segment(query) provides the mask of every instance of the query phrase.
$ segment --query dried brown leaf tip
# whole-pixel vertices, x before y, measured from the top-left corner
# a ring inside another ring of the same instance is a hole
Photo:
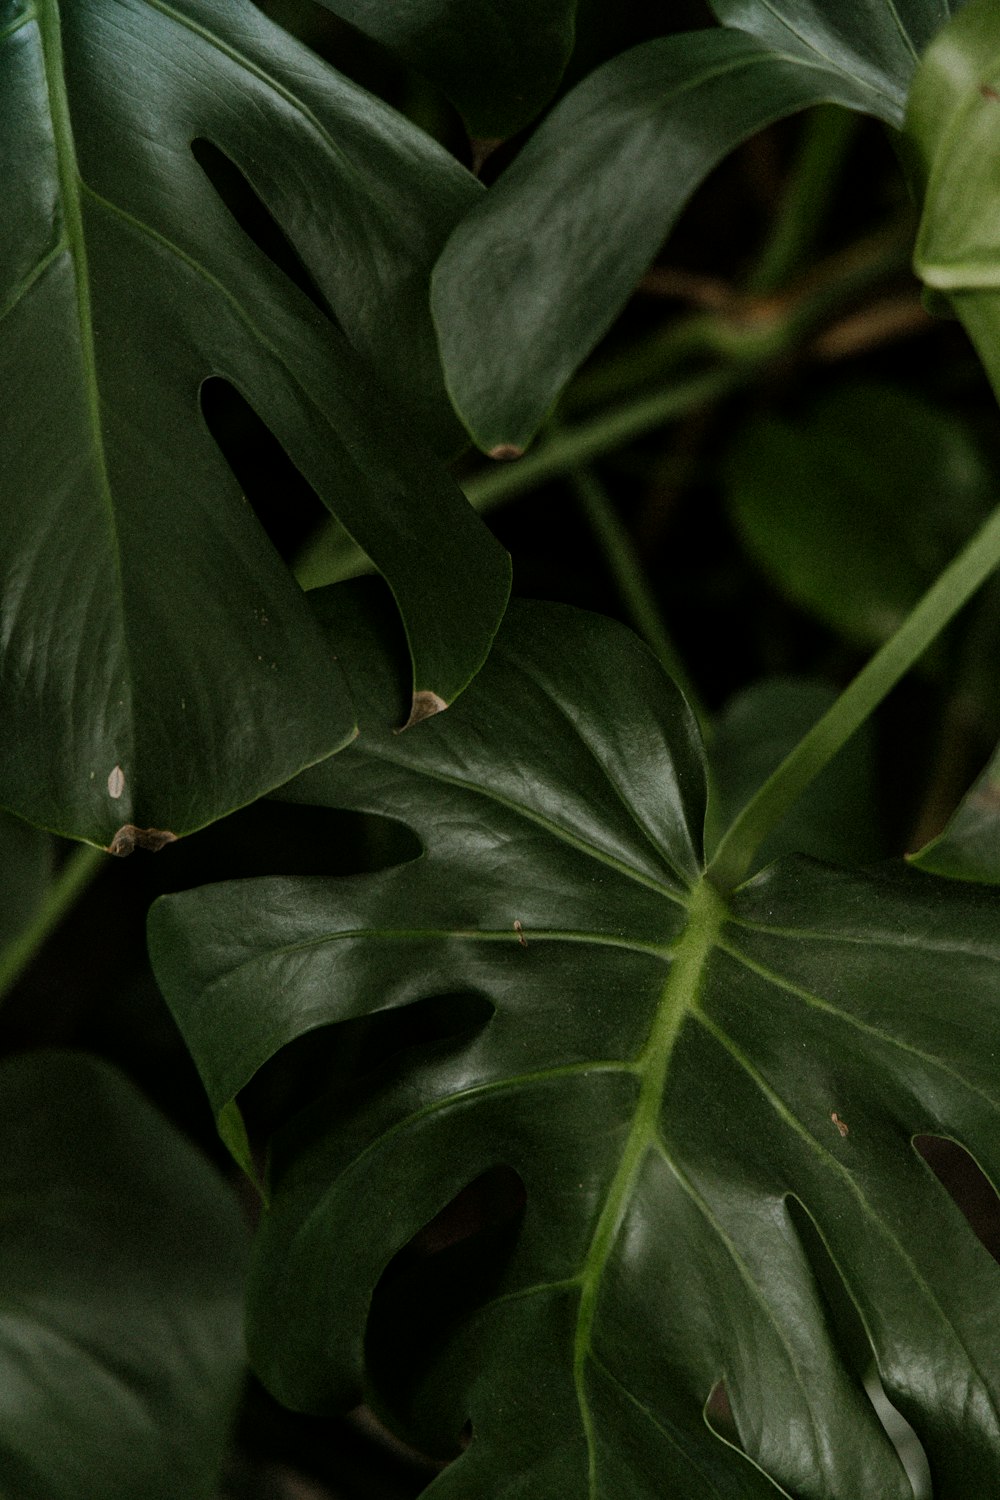
[[[413,696],[410,716],[407,721],[396,733],[401,733],[419,723],[445,710],[448,706],[444,699],[437,694],[426,690],[417,691]]]
[[[152,828],[143,829],[127,823],[119,829],[107,848],[107,853],[121,857],[129,856],[138,847],[152,852],[157,852],[168,844],[176,841],[177,836],[171,831]]]
[[[495,461],[510,462],[521,458],[525,450],[513,444],[500,444],[490,450],[488,456]]]

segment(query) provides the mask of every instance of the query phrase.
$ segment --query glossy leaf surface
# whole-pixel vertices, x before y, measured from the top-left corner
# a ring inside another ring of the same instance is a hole
[[[432,300],[449,390],[475,441],[486,451],[527,445],[567,380],[611,325],[696,187],[727,153],[762,126],[824,100],[863,110],[876,109],[876,99],[836,58],[776,52],[769,43],[735,29],[688,33],[643,44],[597,69],[558,104],[513,163],[453,234],[434,273]]]
[[[841,1279],[866,1326],[885,1388],[924,1441],[940,1500],[987,1492],[1000,1460],[995,1325],[1000,1273],[910,1144],[919,1131],[954,1136],[998,1180],[1000,1096],[994,1059],[1000,953],[996,894],[905,872],[868,877],[794,858],[774,866],[724,901],[697,873],[704,796],[700,750],[688,710],[647,651],[619,626],[551,605],[513,608],[487,667],[454,710],[402,737],[391,735],[401,684],[376,612],[365,636],[359,601],[372,595],[351,589],[322,596],[330,629],[359,626],[347,667],[366,700],[357,744],[286,789],[299,800],[389,812],[420,833],[424,857],[364,879],[249,881],[166,898],[153,909],[150,943],[158,975],[231,1136],[234,1098],[288,1041],[327,1025],[330,1089],[281,1125],[271,1140],[270,1197],[251,1275],[250,1338],[254,1363],[283,1402],[319,1411],[368,1396],[418,1444],[451,1455],[468,1420],[472,1441],[427,1491],[436,1497],[734,1500],[787,1494],[802,1500],[903,1500],[911,1491],[848,1354],[822,1284]],[[462,1250],[404,1272],[392,1258],[467,1185],[503,1168],[524,1186],[523,1214],[456,1294]],[[748,1459],[713,1433],[702,1410],[723,1379]],[[336,1045],[366,1019],[382,1038],[365,1065],[336,1066]],[[433,996],[453,996],[450,1022],[420,1033],[418,1016]],[[393,1355],[379,1362],[379,1325],[394,1329]]]
[[[576,0],[504,0],[503,5],[469,4],[467,0],[318,0],[322,5],[402,56],[412,66],[439,84],[463,115],[474,136],[504,137],[527,125],[554,92],[573,47]]]
[[[6,1060],[0,1068],[0,1123],[4,1145],[0,1184],[0,1487],[11,1500],[203,1500],[214,1495],[243,1373],[242,1290],[246,1236],[235,1201],[226,1186],[184,1140],[109,1067],[77,1054],[28,1054]]]
[[[4,540],[0,553],[1,642],[0,792],[7,806],[38,824],[104,845],[129,826],[185,833],[246,802],[342,744],[353,730],[353,712],[301,596],[239,490],[198,409],[202,381],[220,375],[234,385],[389,580],[406,621],[414,660],[414,688],[450,701],[480,665],[506,600],[507,560],[430,455],[424,436],[451,432],[426,303],[426,276],[446,233],[480,191],[468,174],[417,129],[334,72],[242,0],[27,1],[0,6],[0,176],[6,193],[0,232],[0,284]],[[245,234],[193,154],[204,140],[235,165],[307,270],[328,317]]]

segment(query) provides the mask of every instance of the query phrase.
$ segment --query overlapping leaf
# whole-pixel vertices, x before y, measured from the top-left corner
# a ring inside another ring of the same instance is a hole
[[[465,0],[320,0],[321,4],[404,57],[414,67],[438,83],[457,106],[474,134],[485,137],[510,135],[530,122],[555,90],[572,49],[576,0],[506,0],[502,6],[470,4]]]
[[[770,868],[725,900],[699,878],[702,758],[688,710],[644,648],[618,626],[553,606],[523,605],[509,616],[488,666],[454,710],[400,738],[391,734],[400,687],[377,610],[366,635],[358,590],[322,596],[330,629],[358,628],[345,659],[365,704],[357,744],[287,789],[299,800],[387,812],[420,833],[423,858],[363,879],[249,881],[168,898],[153,909],[150,944],[159,977],[232,1140],[237,1095],[290,1040],[327,1026],[331,1087],[280,1125],[271,1142],[270,1198],[251,1276],[250,1336],[255,1364],[282,1401],[318,1411],[368,1395],[417,1443],[453,1454],[468,1420],[472,1440],[429,1490],[433,1496],[713,1500],[793,1494],[800,1500],[903,1499],[909,1483],[865,1393],[837,1304],[858,1309],[885,1388],[924,1441],[939,1500],[988,1493],[1000,1463],[1000,1389],[994,1340],[1000,1274],[911,1144],[922,1131],[962,1141],[996,1182],[1000,1167],[999,908],[994,894],[906,872],[864,876],[794,858]],[[518,1175],[526,1194],[523,1216],[456,1292],[461,1247],[409,1272],[392,1257],[469,1183],[501,1168]],[[714,1434],[702,1412],[716,1383],[724,1380],[746,1456]],[[351,1050],[365,1021],[383,1027],[365,1073]],[[420,1041],[420,1018],[432,996],[454,997]],[[395,1340],[388,1364],[378,1354],[387,1317]]]
[[[831,101],[900,124],[906,85],[916,63],[915,49],[947,16],[946,5],[915,0],[908,31],[894,6],[837,7],[722,0],[716,12],[732,29],[679,35],[642,45],[608,63],[578,85],[555,109],[512,165],[454,233],[434,274],[433,303],[450,392],[474,439],[487,451],[525,447],[569,377],[606,331],[692,193],[722,157],[762,126],[812,104]]]
[[[36,1054],[6,1060],[0,1069],[0,1120],[4,1149],[0,1173],[0,1490],[11,1500],[206,1500],[216,1487],[243,1374],[242,1286],[247,1239],[234,1198],[200,1158],[125,1082],[104,1065],[75,1054]]]
[[[422,133],[328,68],[243,0],[17,0],[0,7],[0,174],[5,192],[0,234],[0,340],[3,542],[0,548],[0,793],[6,805],[38,824],[101,844],[127,845],[146,828],[181,834],[249,800],[341,745],[353,730],[353,714],[303,600],[241,495],[199,412],[199,387],[211,375],[235,385],[390,582],[408,626],[416,689],[450,702],[482,662],[506,598],[507,561],[433,460],[424,439],[451,431],[426,304],[426,275],[447,232],[479,192],[471,177]],[[333,318],[325,316],[242,231],[195,158],[204,140],[236,165],[306,267]]]
[[[811,62],[821,57],[834,62],[872,92],[873,112],[899,126],[902,122],[907,94],[920,55],[963,0],[858,0],[847,6],[832,0],[719,0],[709,0],[715,15],[723,24],[745,30],[782,52],[789,52]]]

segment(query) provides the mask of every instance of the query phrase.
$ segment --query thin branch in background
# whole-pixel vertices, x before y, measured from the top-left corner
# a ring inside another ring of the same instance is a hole
[[[825,230],[841,187],[841,179],[847,158],[856,140],[860,122],[857,116],[842,108],[830,105],[812,110],[806,115],[797,153],[788,177],[778,212],[755,268],[748,279],[746,290],[756,294],[766,294],[785,286],[814,256],[815,249]]]
[[[6,995],[28,967],[47,939],[81,894],[96,876],[107,858],[104,851],[88,846],[78,846],[69,855],[51,883],[33,919],[12,942],[0,952],[0,1000]]]
[[[718,278],[689,272],[681,269],[664,266],[655,266],[649,270],[641,280],[637,289],[640,294],[661,298],[674,299],[704,310],[721,312],[730,310],[739,295],[730,284]]]
[[[687,672],[682,659],[667,630],[638,552],[610,497],[592,470],[581,467],[572,470],[568,476],[571,487],[599,544],[630,621],[639,634],[645,639],[665,669],[681,689],[701,727],[703,735],[707,735],[710,725],[709,717]]]
[[[940,324],[925,309],[917,295],[905,295],[879,299],[822,331],[810,346],[809,353],[815,358],[831,362],[861,354],[901,338],[931,331]]]

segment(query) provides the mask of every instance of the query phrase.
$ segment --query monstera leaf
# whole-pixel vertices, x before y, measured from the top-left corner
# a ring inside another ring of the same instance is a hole
[[[562,100],[509,168],[455,231],[433,275],[433,302],[449,390],[475,441],[485,450],[506,457],[528,443],[574,370],[608,329],[695,188],[727,153],[752,133],[782,117],[824,100],[870,113],[898,127],[919,47],[947,18],[947,7],[938,0],[915,0],[909,5],[760,4],[758,0],[718,0],[714,10],[730,29],[677,35],[641,45],[599,68]]]
[[[0,1120],[4,1143],[0,1190],[0,1490],[13,1500],[205,1500],[214,1495],[244,1372],[241,1307],[246,1238],[241,1215],[229,1189],[181,1137],[112,1069],[85,1056],[57,1053],[7,1058],[0,1067]]]
[[[913,1146],[921,1132],[962,1141],[995,1181],[1000,1168],[997,896],[893,867],[867,876],[791,856],[727,895],[700,876],[703,758],[689,710],[649,653],[620,626],[560,607],[525,604],[512,609],[488,665],[454,710],[402,737],[392,735],[401,685],[378,609],[352,588],[321,596],[329,629],[359,631],[344,659],[364,703],[358,742],[287,789],[297,800],[387,812],[419,832],[422,857],[359,879],[253,880],[165,898],[153,909],[150,934],[155,967],[231,1141],[238,1142],[240,1090],[254,1128],[253,1096],[288,1042],[294,1100],[275,1113],[266,1210],[251,1274],[249,1337],[256,1368],[283,1402],[318,1412],[368,1396],[415,1441],[454,1461],[427,1491],[435,1496],[686,1500],[793,1495],[802,1500],[908,1497],[910,1486],[861,1382],[867,1359],[925,1444],[939,1498],[988,1493],[1000,1462],[995,1324],[1000,1307],[1000,1273]],[[456,1290],[456,1244],[411,1265],[397,1253],[468,1186],[500,1171],[520,1184],[522,1208]],[[722,1439],[706,1421],[706,1403],[723,1381],[739,1438]],[[394,1333],[390,1359],[378,1354],[386,1323]],[[860,1351],[842,1312],[861,1317]]]
[[[471,4],[464,0],[376,0],[318,0],[325,7],[404,57],[411,65],[438,83],[463,115],[474,135],[506,136],[526,125],[546,102],[557,85],[573,47],[576,0],[506,0],[502,6]]]
[[[353,713],[304,601],[240,492],[201,416],[198,391],[207,377],[223,377],[239,390],[390,583],[409,629],[419,709],[448,703],[482,663],[506,599],[508,562],[432,457],[426,438],[454,439],[426,306],[426,277],[446,234],[480,191],[471,177],[422,133],[317,60],[244,0],[9,0],[0,6],[0,180],[4,182],[0,272],[4,540],[0,549],[0,793],[5,805],[37,824],[122,851],[197,828],[336,749],[353,733]],[[264,207],[306,270],[325,313],[246,235],[205,173],[222,155]]]

